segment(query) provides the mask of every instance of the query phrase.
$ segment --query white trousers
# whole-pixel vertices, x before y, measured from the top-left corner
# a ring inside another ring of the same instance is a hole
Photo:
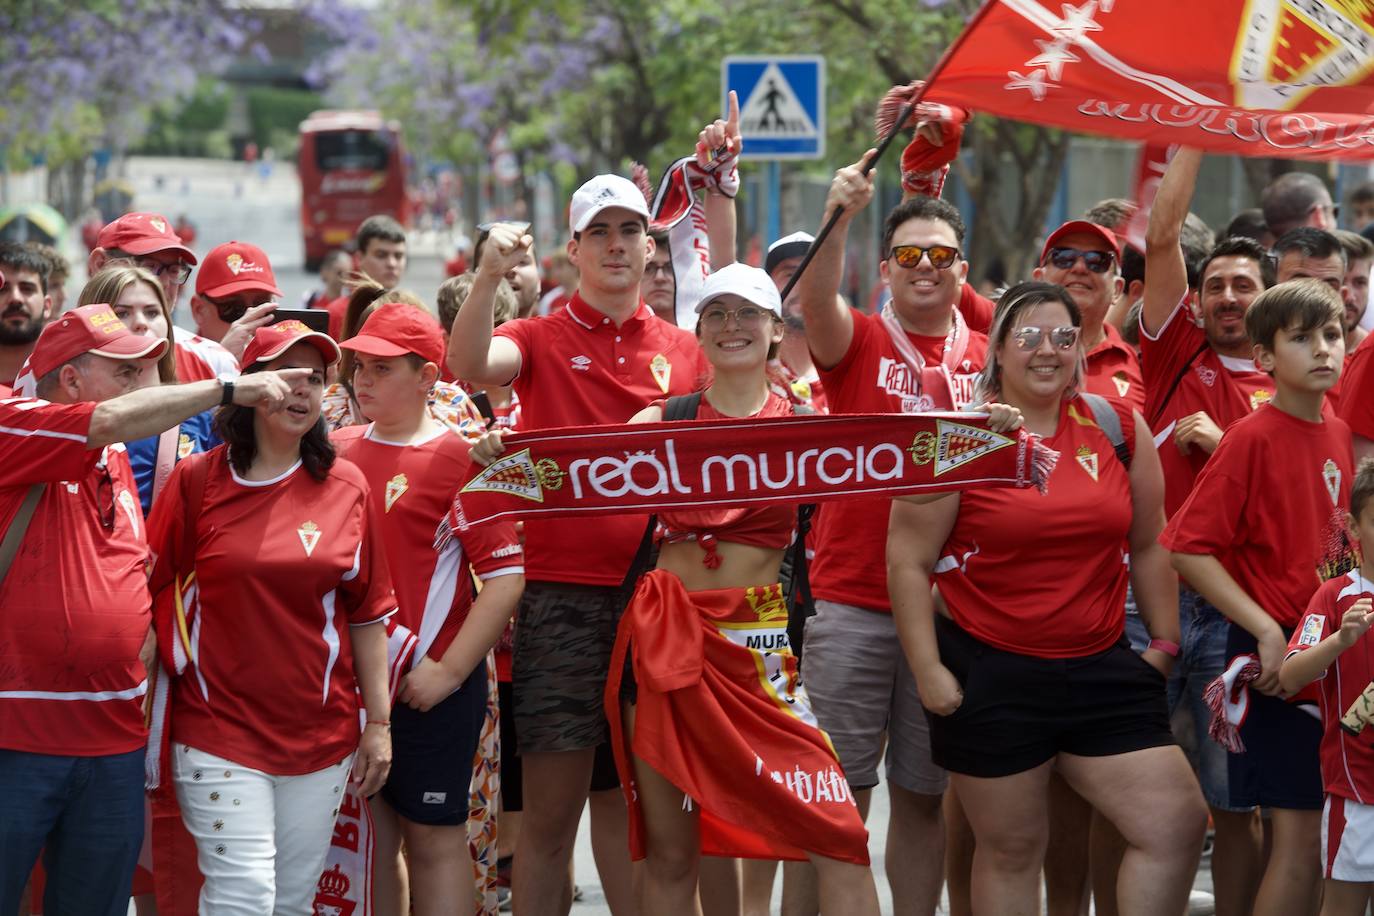
[[[351,769],[353,755],[322,770],[301,776],[273,776],[175,742],[173,746],[173,777],[183,820],[198,846],[198,865],[205,879],[199,900],[199,914],[208,916],[310,916],[315,892],[326,858],[335,821]]]

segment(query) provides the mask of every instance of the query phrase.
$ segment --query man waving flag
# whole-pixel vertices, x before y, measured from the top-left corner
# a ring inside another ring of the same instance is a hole
[[[977,13],[931,79],[927,99],[1064,129],[1234,153],[1324,159],[1374,157],[1374,2],[1362,0],[989,0]]]

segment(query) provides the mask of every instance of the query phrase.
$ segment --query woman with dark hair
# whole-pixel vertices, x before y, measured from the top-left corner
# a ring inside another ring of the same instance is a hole
[[[149,543],[156,559],[151,586],[163,665],[174,674],[170,694],[171,775],[184,820],[198,847],[198,864],[206,880],[199,899],[201,914],[308,913],[350,769],[362,795],[374,793],[386,779],[391,759],[385,628],[377,625],[396,609],[365,478],[353,464],[337,461],[319,410],[326,369],[340,356],[335,342],[293,320],[258,329],[243,356],[244,375],[267,369],[310,369],[279,410],[233,406],[231,383],[215,423],[226,445],[178,464],[149,521]],[[359,692],[367,715],[360,737]]]
[[[1196,780],[1170,732],[1163,681],[1179,638],[1176,580],[1157,538],[1163,527],[1162,475],[1150,432],[1138,412],[1119,402],[1082,393],[1081,313],[1066,290],[1054,284],[1027,281],[1006,291],[996,310],[978,396],[1019,408],[1026,427],[1061,455],[1045,492],[989,489],[893,501],[888,542],[888,585],[901,641],[930,719],[933,758],[949,773],[975,835],[973,910],[980,913],[1037,913],[1048,823],[1050,774],[1054,770],[1120,830],[1128,844],[1117,888],[1121,913],[1182,913],[1199,857],[1207,813]],[[1135,655],[1123,635],[1128,578],[1153,640],[1143,656]],[[937,608],[931,588],[938,585],[944,606]]]
[[[124,325],[135,334],[168,340],[168,349],[155,365],[144,371],[137,384],[139,388],[178,383],[176,349],[171,312],[161,285],[153,274],[127,261],[112,261],[92,276],[78,294],[77,306],[107,302]],[[176,462],[194,453],[206,451],[220,442],[212,427],[212,411],[191,417],[159,435],[125,443],[145,517],[150,511],[154,500],[165,484]]]

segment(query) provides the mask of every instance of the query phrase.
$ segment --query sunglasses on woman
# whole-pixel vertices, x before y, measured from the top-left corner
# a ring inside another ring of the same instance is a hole
[[[1047,259],[1054,267],[1063,270],[1070,270],[1079,258],[1083,259],[1086,268],[1093,273],[1104,273],[1111,267],[1115,256],[1108,251],[1094,250],[1084,250],[1071,247],[1055,247],[1050,249]]]
[[[1037,350],[1047,334],[1052,347],[1059,350],[1070,350],[1077,344],[1079,337],[1079,328],[1070,326],[1066,327],[1044,328],[1033,326],[1025,326],[1012,331],[1010,335],[1019,350],[1032,351]]]
[[[898,265],[908,269],[917,267],[923,256],[927,257],[932,267],[942,270],[951,267],[960,257],[959,249],[951,246],[939,245],[924,247],[913,245],[900,245],[892,248],[889,257],[896,260]]]

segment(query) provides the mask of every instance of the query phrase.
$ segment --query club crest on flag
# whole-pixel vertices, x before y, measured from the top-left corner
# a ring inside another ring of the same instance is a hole
[[[1323,465],[1322,476],[1329,495],[1334,505],[1338,505],[1340,487],[1342,475],[1340,470],[1333,459],[1328,458]]]
[[[1078,448],[1076,454],[1077,461],[1095,482],[1098,482],[1099,466],[1098,457],[1097,453],[1090,451],[1088,447],[1085,445]]]
[[[662,393],[666,395],[669,391],[672,368],[671,364],[663,354],[659,353],[649,362],[650,369]]]
[[[935,433],[923,432],[917,435],[907,450],[915,464],[924,465],[934,462],[933,475],[937,477],[990,453],[1014,444],[1016,440],[991,431],[941,419],[937,421]]]
[[[322,874],[317,885],[317,892],[314,898],[312,913],[316,916],[352,916],[357,906],[355,902],[347,899],[352,882],[337,863],[333,868]]]
[[[495,461],[465,485],[460,492],[489,492],[507,494],[536,502],[544,502],[544,488],[555,490],[561,488],[566,473],[551,459],[533,460],[529,449],[523,449]]]
[[[297,530],[298,535],[308,558],[312,555],[314,550],[317,545],[321,535],[318,525],[311,521],[306,521]]]
[[[750,608],[756,616],[759,622],[782,620],[787,619],[787,609],[780,583],[760,587],[754,586],[748,587],[745,592],[745,596]]]
[[[1236,86],[1235,105],[1247,108],[1292,110],[1316,89],[1354,85],[1374,71],[1374,60],[1369,50],[1374,38],[1374,11],[1366,0],[1335,0],[1323,3],[1294,0],[1249,0],[1236,41],[1230,75]]]
[[[388,481],[385,488],[385,511],[389,513],[395,502],[408,490],[408,479],[404,473],[399,473]]]

